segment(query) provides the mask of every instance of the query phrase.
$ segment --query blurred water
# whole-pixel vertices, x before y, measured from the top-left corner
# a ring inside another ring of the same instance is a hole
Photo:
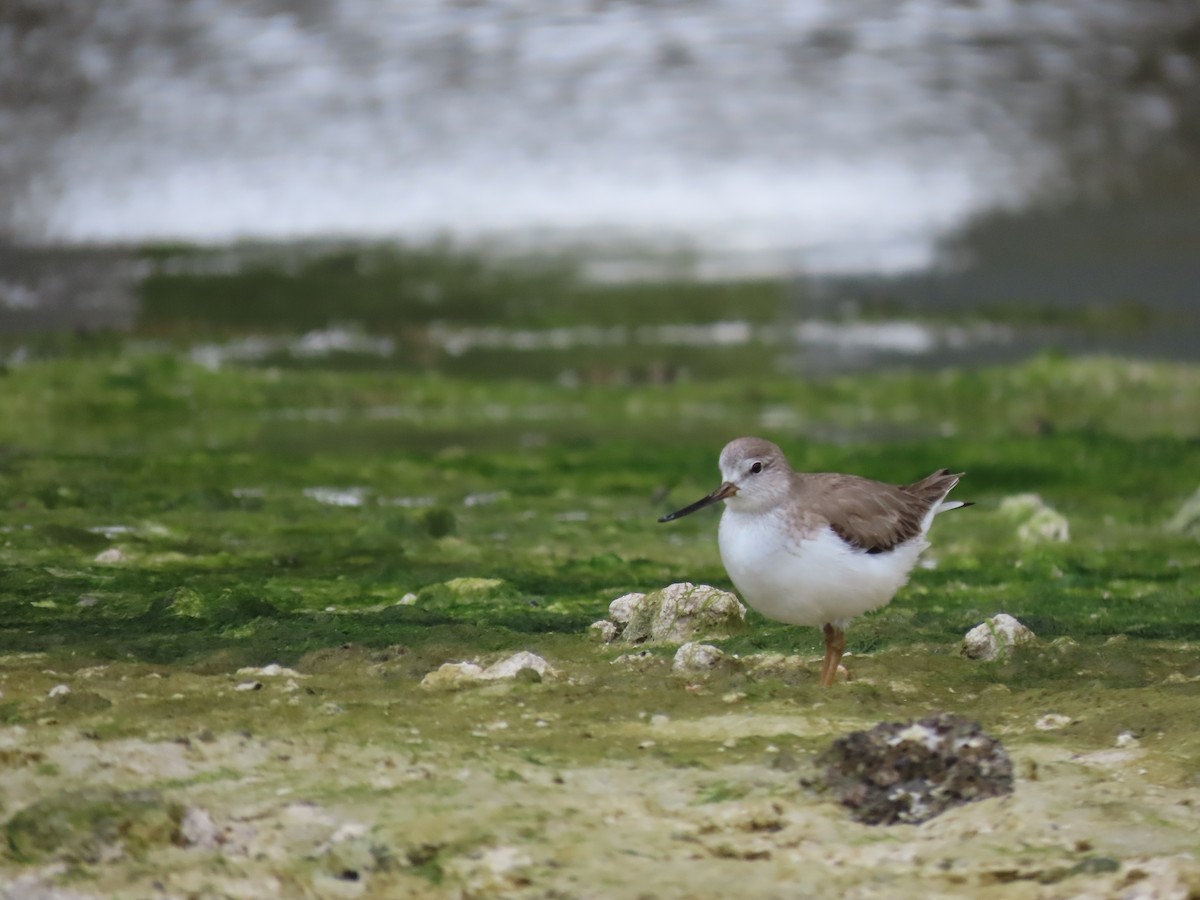
[[[1067,174],[1080,181],[1112,169],[1146,146],[1173,140],[1183,96],[1196,84],[1195,58],[1174,37],[1190,22],[1187,3],[1099,0],[1075,4],[940,0],[705,0],[554,0],[436,0],[108,0],[15,0],[0,13],[0,224],[15,240],[71,243],[349,236],[425,240],[441,235],[519,247],[569,245],[694,251],[716,271],[897,272],[929,265],[938,240],[982,209],[1020,204]],[[1154,76],[1130,80],[1150,58]]]

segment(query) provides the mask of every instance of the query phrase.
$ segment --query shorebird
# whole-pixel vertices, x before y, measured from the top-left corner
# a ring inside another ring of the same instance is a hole
[[[945,499],[963,475],[942,469],[910,485],[895,485],[847,474],[794,472],[778,445],[756,437],[741,437],[724,446],[719,461],[723,482],[713,493],[658,520],[667,523],[723,500],[726,504],[719,525],[719,553],[729,576],[747,604],[765,616],[784,623],[824,628],[825,648],[821,685],[833,685],[845,648],[845,628],[851,618],[887,604],[907,581],[917,558],[928,545],[926,536],[936,514],[972,504]]]

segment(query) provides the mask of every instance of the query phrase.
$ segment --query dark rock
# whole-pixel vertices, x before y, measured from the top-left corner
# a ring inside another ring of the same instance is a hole
[[[825,785],[834,792],[857,820],[867,824],[920,823],[956,806],[1013,792],[1013,763],[999,741],[983,732],[979,724],[957,715],[941,713],[908,723],[882,723],[867,731],[858,731],[837,739],[818,759]]]

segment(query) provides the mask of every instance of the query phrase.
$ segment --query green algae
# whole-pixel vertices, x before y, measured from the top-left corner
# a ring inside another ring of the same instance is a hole
[[[109,853],[128,853],[142,858],[153,846],[178,841],[182,809],[179,805],[168,802],[159,792],[151,790],[123,791],[101,788],[64,791],[33,804],[14,815],[4,826],[9,853],[16,859],[25,862],[48,859],[57,859],[77,863],[98,863]]]
[[[781,398],[785,384],[762,383],[735,405],[730,385],[580,391],[534,384],[493,384],[322,372],[267,378],[255,370],[208,371],[167,358],[140,357],[40,363],[10,373],[0,407],[0,487],[6,503],[1,600],[10,650],[62,647],[103,656],[166,661],[246,648],[245,659],[295,660],[312,648],[342,641],[424,640],[448,629],[517,633],[576,633],[617,594],[685,579],[728,586],[711,543],[714,516],[698,516],[669,533],[653,524],[655,513],[714,484],[713,456],[720,443],[687,417],[696,396],[724,397],[727,434],[758,429],[754,418]],[[855,625],[851,650],[880,650],[895,640],[946,642],[996,610],[1018,615],[1044,637],[1126,634],[1194,640],[1200,633],[1193,606],[1197,560],[1194,541],[1158,527],[1191,491],[1200,378],[1188,367],[1042,359],[1018,368],[921,376],[860,377],[814,386],[786,383],[792,402],[816,428],[876,418],[934,418],[960,436],[823,443],[777,433],[798,466],[897,478],[948,462],[969,472],[960,490],[980,505],[934,533],[938,568],[920,572],[898,603]],[[1071,521],[1071,542],[1023,549],[1002,517],[989,513],[1009,492],[1039,491]],[[817,637],[752,617],[753,630],[728,644],[735,652],[812,648]],[[537,422],[480,421],[471,411],[496,402],[509,408],[571,405],[586,398],[582,419]],[[416,394],[426,415],[396,423],[372,420],[373,439],[363,443],[356,410],[387,408]],[[463,578],[499,579],[503,591],[471,598],[441,587]],[[340,409],[342,419],[278,421],[274,410]],[[353,506],[332,506],[305,494],[322,486],[352,491]],[[1021,434],[1036,408],[1060,427]],[[463,422],[447,434],[445,409]],[[862,416],[864,395],[873,397],[871,417]],[[98,563],[113,548],[124,562]],[[528,445],[531,427],[545,442]]]
[[[219,848],[142,842],[182,894],[190,878],[280,879],[297,897],[314,893],[316,880],[355,870],[368,896],[592,894],[675,884],[715,890],[735,867],[757,867],[729,890],[765,897],[768,884],[805,882],[785,860],[797,853],[845,889],[858,883],[810,834],[879,858],[897,897],[917,893],[916,883],[997,896],[1014,883],[1115,886],[1130,868],[1129,834],[1170,853],[1192,840],[1200,786],[1197,726],[1200,552],[1193,536],[1163,527],[1197,485],[1200,372],[1190,366],[1049,358],[992,370],[852,376],[811,384],[780,379],[604,388],[330,369],[203,368],[167,354],[121,354],[47,360],[10,368],[0,393],[0,749],[0,797],[11,828],[16,817],[105,773],[120,791],[160,790],[162,802],[204,806],[228,832]],[[978,504],[935,525],[930,560],[890,606],[851,624],[846,664],[854,679],[827,692],[816,687],[821,635],[749,615],[746,632],[712,641],[744,664],[700,679],[670,675],[670,647],[621,662],[629,650],[592,644],[586,630],[618,595],[684,580],[730,588],[715,549],[715,513],[662,528],[656,516],[715,487],[719,445],[742,431],[779,439],[797,466],[909,480],[945,464],[968,472],[958,492]],[[993,804],[919,836],[867,838],[802,789],[794,771],[842,732],[939,710],[977,718],[1010,747],[1018,764],[1018,814]],[[447,661],[492,662],[523,649],[543,655],[564,678],[496,683],[446,694],[419,690],[420,679]],[[1002,610],[1030,625],[1040,641],[993,663],[962,659],[956,649],[964,631]],[[1070,520],[1069,542],[1026,545],[998,509],[1006,496],[1034,491]],[[65,849],[113,896],[145,896],[149,884],[131,863],[95,865],[91,851]],[[928,865],[887,861],[885,843],[932,841]],[[1075,805],[1090,849],[1076,849],[1029,817],[1064,826]],[[998,831],[986,840],[951,831],[978,816]],[[1036,727],[1050,713],[1068,720],[1053,731]],[[266,663],[293,667],[295,675],[263,675]],[[800,657],[757,667],[770,654]]]

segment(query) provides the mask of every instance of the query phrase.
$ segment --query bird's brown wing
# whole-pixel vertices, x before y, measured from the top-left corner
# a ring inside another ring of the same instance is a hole
[[[962,476],[952,474],[943,469],[911,485],[899,486],[848,475],[822,474],[807,476],[804,492],[804,509],[827,520],[834,532],[851,545],[870,553],[885,552],[920,535],[922,523],[930,508],[941,501]]]

